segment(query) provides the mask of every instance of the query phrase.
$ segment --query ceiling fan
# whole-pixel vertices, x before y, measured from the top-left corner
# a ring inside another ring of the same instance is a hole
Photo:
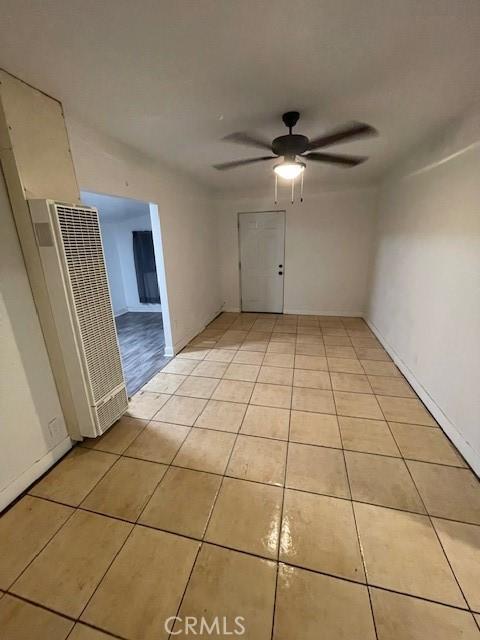
[[[365,161],[368,157],[325,153],[315,151],[341,142],[345,142],[360,138],[377,135],[377,131],[370,125],[359,122],[351,122],[310,140],[307,136],[291,133],[299,119],[300,113],[296,111],[290,111],[283,114],[282,119],[285,125],[290,130],[288,134],[277,137],[271,142],[253,136],[245,132],[239,132],[228,135],[223,140],[267,150],[274,154],[212,165],[215,169],[223,171],[246,165],[282,157],[283,161],[274,166],[275,173],[282,178],[293,180],[303,172],[306,165],[304,160],[326,163],[346,167],[354,167]]]

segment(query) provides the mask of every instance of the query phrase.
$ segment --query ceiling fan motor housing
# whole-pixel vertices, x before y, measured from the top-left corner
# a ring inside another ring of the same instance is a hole
[[[289,134],[275,138],[272,143],[272,150],[274,154],[291,158],[297,155],[300,155],[308,149],[309,139],[305,136],[297,134]]]

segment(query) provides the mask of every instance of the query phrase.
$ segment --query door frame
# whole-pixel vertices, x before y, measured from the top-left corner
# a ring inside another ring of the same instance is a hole
[[[244,214],[283,214],[284,235],[283,252],[284,257],[283,262],[282,299],[282,311],[276,315],[284,314],[285,302],[285,277],[286,255],[286,212],[285,208],[280,210],[243,211],[237,212],[237,233],[238,267],[239,287],[240,311],[243,312],[242,285],[241,254],[240,222],[240,216]],[[263,312],[267,314],[271,312]]]

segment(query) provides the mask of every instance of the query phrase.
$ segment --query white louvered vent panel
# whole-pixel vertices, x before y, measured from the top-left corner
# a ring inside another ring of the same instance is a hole
[[[100,430],[102,433],[123,415],[128,405],[128,401],[125,387],[123,386],[120,390],[105,402],[99,406],[95,408],[98,423]]]
[[[109,293],[107,277],[103,253],[97,211],[55,204],[55,209],[63,242],[69,278],[73,294],[76,315],[77,315],[94,402],[97,402],[112,392],[115,388],[124,383],[123,375]]]

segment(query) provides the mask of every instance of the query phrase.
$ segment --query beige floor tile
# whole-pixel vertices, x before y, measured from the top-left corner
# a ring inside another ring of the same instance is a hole
[[[256,383],[250,400],[251,404],[283,408],[289,409],[291,404],[292,391],[292,387],[284,385],[267,384],[261,383]]]
[[[365,578],[351,502],[335,498],[296,491],[286,490],[283,511],[283,520],[280,547],[280,560],[287,563],[358,581],[365,582]]]
[[[0,519],[0,588],[6,590],[20,574],[30,562],[73,513],[73,509],[59,504],[26,495],[16,504],[11,507]]]
[[[323,343],[318,342],[320,343],[312,344],[297,343],[295,350],[296,355],[303,355],[313,357],[325,357],[325,348]]]
[[[209,400],[205,408],[195,422],[195,426],[200,427],[232,432],[238,432],[248,405],[245,404],[215,400]]]
[[[211,361],[223,363],[230,363],[235,355],[236,351],[232,350],[216,348],[211,350],[206,356],[205,361]]]
[[[175,358],[169,362],[162,370],[163,373],[169,373],[183,375],[189,375],[197,366],[198,362],[192,360]]]
[[[353,500],[420,513],[425,513],[424,507],[406,466],[402,459],[371,454],[346,451],[345,456],[351,491]]]
[[[221,545],[269,558],[276,559],[278,550],[280,522],[283,494],[283,488],[231,478],[225,478],[219,493],[205,536],[205,540]]]
[[[138,522],[142,524],[195,538],[201,538],[205,531],[221,481],[221,476],[182,468],[170,467],[141,515]]]
[[[344,461],[343,452],[335,449],[300,444],[290,443],[288,454],[286,485],[291,488],[343,498],[350,498],[350,494]]]
[[[480,527],[475,525],[467,524],[434,518],[433,523],[448,559],[471,609],[480,612]]]
[[[293,385],[297,387],[301,387],[319,389],[331,389],[330,374],[325,371],[306,370],[300,369],[294,369]]]
[[[335,402],[338,415],[374,419],[382,419],[383,416],[375,396],[371,394],[354,393],[334,391]]]
[[[77,507],[85,497],[119,457],[111,454],[79,447],[75,447],[70,453],[48,472],[29,492],[32,495],[49,499]]]
[[[157,421],[187,426],[192,426],[200,414],[203,410],[207,403],[206,399],[181,396],[176,395],[171,397],[165,405],[155,416],[155,420]],[[209,380],[205,378],[197,378],[197,380]],[[219,381],[215,379],[215,384]]]
[[[174,395],[181,396],[186,396],[190,398],[198,398],[209,399],[212,395],[215,389],[219,383],[219,379],[213,378],[194,376],[188,376],[176,391]]]
[[[247,340],[243,342],[240,348],[243,351],[266,352],[268,344],[268,340]]]
[[[407,465],[411,472],[415,483],[429,513],[434,516],[476,524],[480,524],[480,484],[478,480],[470,470],[428,463],[407,461]]]
[[[386,362],[370,360],[360,360],[361,364],[366,374],[374,376],[376,375],[381,376],[396,376],[401,377],[401,373],[393,362]]]
[[[173,459],[175,455],[190,431],[189,427],[173,424],[151,421],[144,430],[130,446],[126,451],[124,455],[159,463],[169,464]]]
[[[401,398],[386,396],[376,396],[386,420],[390,421],[415,424],[429,426],[436,426],[436,422],[418,399]]]
[[[78,510],[68,521],[38,556],[33,561],[12,587],[12,592],[59,612],[74,617],[78,617],[87,603],[108,567],[130,533],[132,525],[118,520]]]
[[[293,341],[283,342],[276,340],[270,341],[267,347],[267,354],[278,354],[293,355],[295,352],[295,344]]]
[[[294,364],[294,355],[290,354],[274,353],[266,353],[263,362],[263,366],[269,366],[280,367],[293,368]]]
[[[390,423],[390,427],[402,454],[405,458],[447,465],[465,467],[465,463],[447,438],[440,429],[421,428],[407,424],[395,423]]]
[[[351,374],[347,373],[332,372],[330,373],[333,390],[362,393],[372,393],[372,389],[370,386],[367,376],[360,374]]]
[[[260,369],[259,365],[242,364],[236,363],[231,363],[228,367],[223,377],[228,380],[237,380],[250,382],[254,382],[257,378]]]
[[[322,332],[324,335],[341,336],[347,336],[347,332],[346,331],[343,327],[339,325],[333,326],[335,325],[326,324],[321,322]]]
[[[321,329],[317,326],[315,325],[311,326],[307,325],[299,324],[297,329],[297,333],[299,334],[310,335],[321,335]]]
[[[82,503],[82,507],[102,514],[131,521],[135,521],[152,495],[156,487],[164,475],[167,468],[165,465],[131,458],[122,457],[107,473]]]
[[[210,349],[206,349],[201,347],[185,347],[176,357],[182,359],[182,358],[195,360],[202,360],[210,353]]]
[[[250,436],[239,435],[235,445],[227,470],[227,475],[246,480],[261,482],[268,484],[283,485],[285,469],[287,446],[286,442]]]
[[[309,411],[320,413],[335,414],[335,405],[333,399],[333,393],[329,390],[325,390],[305,388],[294,387],[292,397],[292,410]]]
[[[362,360],[381,361],[387,362],[392,360],[388,354],[384,349],[380,348],[376,348],[356,346],[355,349],[358,358]]]
[[[290,411],[287,409],[250,405],[247,410],[241,429],[242,434],[266,437],[284,440],[288,440]]]
[[[235,434],[226,432],[206,429],[193,429],[185,441],[174,459],[173,464],[182,467],[190,468],[196,470],[214,473],[223,474],[225,470],[235,439]]]
[[[135,419],[124,416],[107,430],[101,437],[95,438],[86,438],[82,441],[81,446],[97,450],[115,454],[122,454],[144,428],[148,424],[146,420]]]
[[[217,616],[221,630],[225,618],[229,635],[242,631],[241,627],[235,625],[235,618],[240,615],[243,619],[242,624],[246,631],[244,637],[250,640],[270,640],[275,596],[276,565],[272,561],[205,544],[201,549],[178,615],[184,620],[188,615],[199,619],[204,616],[208,625],[212,625]],[[176,624],[174,633],[177,638],[190,638],[191,634],[186,633],[183,626]],[[230,637],[222,633],[217,637]]]
[[[337,336],[323,335],[323,339],[325,346],[352,346],[352,342],[349,337],[343,336]]]
[[[385,421],[339,416],[338,418],[343,445],[345,449],[369,453],[373,453],[400,457],[400,453],[398,448],[387,424]]]
[[[80,623],[76,623],[74,628],[72,632],[68,638],[68,640],[111,640],[112,636],[108,634],[108,635],[100,631],[93,628]]]
[[[330,372],[342,373],[359,374],[363,374],[364,372],[362,367],[359,361],[355,359],[343,358],[328,357],[327,360],[328,364],[328,368]]]
[[[321,638],[327,640],[376,640],[369,600],[368,591],[365,586],[281,564],[279,570],[273,640],[288,640],[298,638],[302,640],[317,640]]]
[[[369,381],[374,393],[380,395],[416,398],[416,394],[407,382],[402,377],[386,376],[377,376],[373,375],[368,377]]]
[[[231,402],[248,403],[252,394],[254,383],[250,382],[241,381],[221,380],[213,395],[213,399],[227,401]]]
[[[318,445],[329,447],[342,448],[338,426],[337,417],[333,415],[292,410],[291,414],[290,423],[290,441],[307,444]]]
[[[61,616],[13,597],[7,594],[0,601],[0,627],[2,640],[65,640],[73,626],[73,622]]]
[[[378,636],[378,640],[423,640],[430,638],[437,640],[478,640],[479,632],[470,613],[439,604],[374,588],[370,590],[376,626]]]
[[[312,355],[297,354],[295,357],[295,368],[298,369],[318,371],[328,371],[327,363],[327,359],[325,357]]]
[[[293,344],[294,346],[296,343],[296,334],[280,332],[276,332],[271,334],[269,345],[269,349],[275,341],[276,342]]]
[[[320,346],[322,349],[323,356],[325,352],[323,341],[321,334],[313,335],[297,334],[296,347],[303,347],[301,346],[308,347],[313,346],[315,347]]]
[[[327,345],[326,348],[326,354],[328,357],[339,358],[343,358],[356,359],[357,357],[353,347],[349,346]]]
[[[253,365],[261,365],[265,356],[264,352],[246,351],[238,351],[235,355],[232,361],[233,363]]]
[[[131,417],[148,420],[152,419],[156,413],[160,410],[170,397],[168,394],[154,393],[144,391],[140,391],[130,399],[126,415]]]
[[[186,375],[182,375],[171,373],[159,372],[143,387],[143,390],[155,393],[173,394],[186,378]]]
[[[428,517],[420,515],[354,502],[354,507],[359,535],[366,565],[367,578],[370,584],[457,606],[464,607],[465,603]]]
[[[226,370],[228,365],[226,363],[211,361],[204,360],[199,362],[195,369],[191,372],[190,376],[198,376],[210,378],[222,378]]]
[[[86,622],[122,637],[143,640],[160,640],[168,637],[164,624],[168,617],[175,616],[199,547],[199,543],[171,534],[143,527],[136,527],[105,576],[81,617]]]
[[[289,368],[281,367],[261,366],[257,381],[260,383],[264,383],[282,385],[292,385],[293,375],[293,369]]]
[[[269,319],[259,318],[254,322],[253,329],[254,332],[271,332],[275,325],[276,319]]]

